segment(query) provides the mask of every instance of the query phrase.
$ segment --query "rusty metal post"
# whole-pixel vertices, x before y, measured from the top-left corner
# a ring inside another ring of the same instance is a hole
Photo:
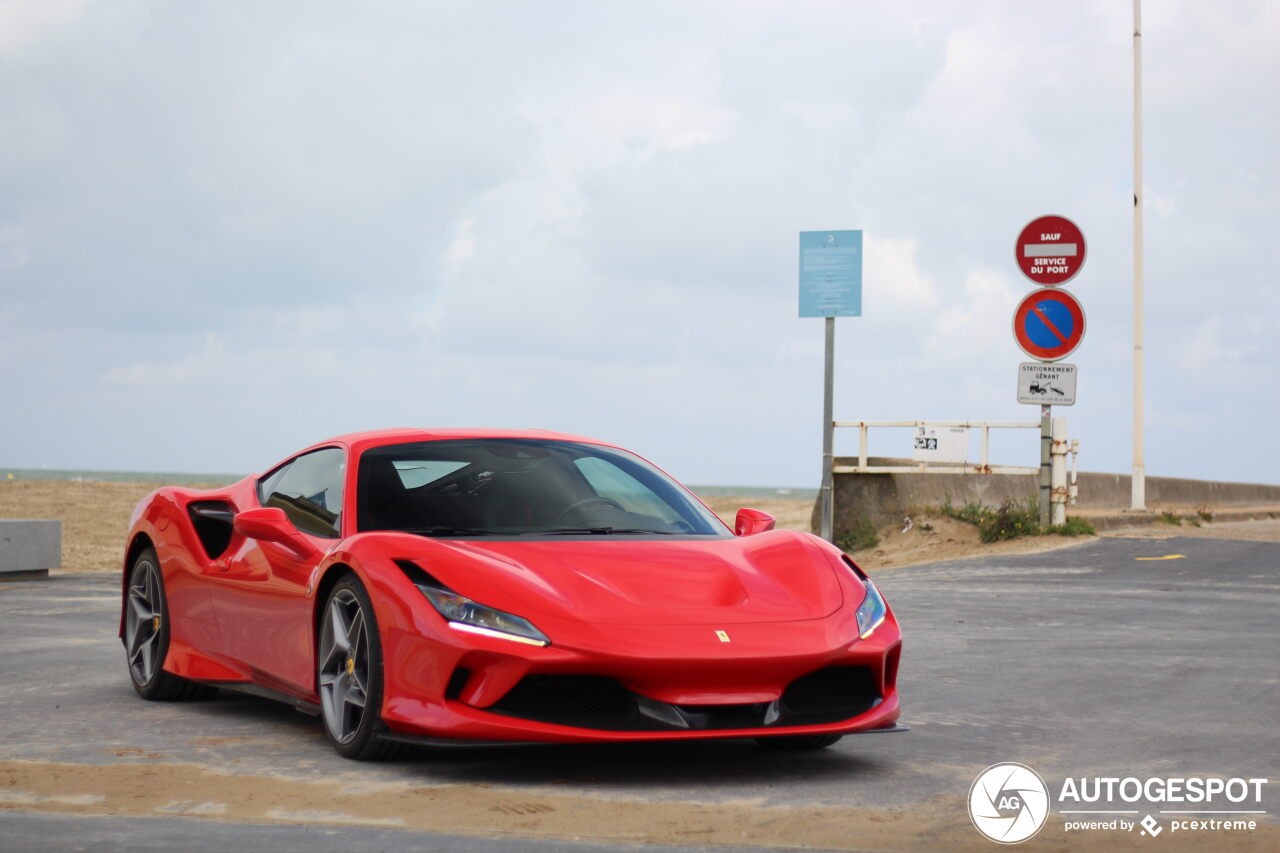
[[[1078,476],[1077,467],[1079,447],[1079,441],[1074,439],[1070,443],[1070,452],[1072,457],[1069,488],[1070,505],[1074,506],[1077,505],[1078,495]]]
[[[1041,409],[1041,442],[1039,494],[1039,522],[1042,527],[1049,527],[1051,519],[1051,497],[1052,485],[1051,462],[1051,445],[1052,441],[1051,426],[1051,406],[1045,404]]]

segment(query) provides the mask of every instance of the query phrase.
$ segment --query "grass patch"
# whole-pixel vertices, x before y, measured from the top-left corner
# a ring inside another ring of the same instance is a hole
[[[1203,521],[1207,523],[1212,523],[1214,515],[1206,509],[1198,509],[1196,512],[1197,516]]]
[[[1202,526],[1202,524],[1199,518],[1192,516],[1188,516],[1186,519],[1189,524],[1194,527],[1198,528]]]
[[[1087,535],[1096,535],[1096,530],[1090,521],[1083,518],[1068,518],[1064,524],[1052,526],[1043,532],[1047,533],[1070,536]]]
[[[1069,518],[1064,524],[1042,528],[1039,523],[1039,504],[1037,498],[1029,498],[1021,501],[1007,500],[995,509],[976,502],[971,502],[957,508],[948,497],[943,505],[934,509],[940,514],[970,524],[977,528],[980,541],[987,543],[1027,536],[1055,534],[1072,536],[1081,535],[1096,535],[1096,530],[1090,522],[1082,518]]]
[[[1157,518],[1158,521],[1176,526],[1180,526],[1182,522],[1182,518],[1168,509],[1160,513]]]
[[[852,527],[841,531],[835,536],[834,544],[843,551],[849,552],[871,548],[879,544],[876,526],[864,515],[858,518]]]

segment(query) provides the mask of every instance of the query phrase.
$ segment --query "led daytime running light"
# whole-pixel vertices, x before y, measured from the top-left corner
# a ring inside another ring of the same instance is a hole
[[[447,623],[450,628],[462,632],[523,643],[541,647],[548,645],[550,641],[531,638],[455,621],[451,621]]]

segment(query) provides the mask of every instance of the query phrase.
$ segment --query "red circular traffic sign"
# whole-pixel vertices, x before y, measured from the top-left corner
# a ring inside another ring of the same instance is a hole
[[[1032,292],[1022,299],[1015,311],[1013,322],[1014,336],[1019,346],[1031,357],[1044,361],[1057,361],[1071,354],[1079,345],[1085,332],[1086,322],[1083,310],[1078,300],[1068,291],[1058,288],[1043,288]]]
[[[1085,239],[1079,228],[1071,221],[1062,216],[1048,215],[1036,219],[1026,225],[1018,237],[1015,246],[1016,261],[1023,273],[1035,283],[1045,286],[1055,286],[1065,283],[1077,273],[1084,262],[1086,253]]]

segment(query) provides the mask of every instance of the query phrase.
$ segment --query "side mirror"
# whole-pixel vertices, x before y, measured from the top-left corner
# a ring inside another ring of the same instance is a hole
[[[775,526],[775,517],[765,512],[750,508],[742,508],[737,513],[735,521],[735,535],[740,536],[746,536],[773,530]]]
[[[317,549],[297,530],[282,510],[276,507],[267,507],[248,510],[236,514],[233,522],[234,530],[242,536],[264,542],[272,542],[280,544],[301,558],[305,559],[317,553]]]

